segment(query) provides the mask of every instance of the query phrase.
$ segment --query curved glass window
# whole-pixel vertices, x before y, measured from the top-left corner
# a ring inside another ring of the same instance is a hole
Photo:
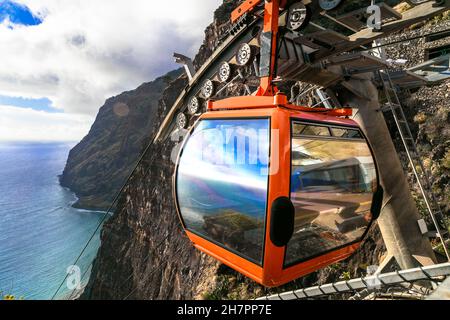
[[[269,148],[269,134],[270,124],[269,119],[248,119],[228,120],[202,120],[197,126],[185,145],[180,158],[177,174],[176,186],[178,203],[180,212],[187,229],[232,251],[262,266],[267,200]]]
[[[369,147],[358,130],[349,128],[335,127],[329,127],[331,135],[327,137],[323,136],[324,126],[320,126],[293,122],[291,184],[291,199],[295,208],[295,221],[294,234],[287,246],[285,264],[289,265],[316,256],[358,240],[362,237],[372,218],[370,211],[373,196],[377,183],[376,169]]]

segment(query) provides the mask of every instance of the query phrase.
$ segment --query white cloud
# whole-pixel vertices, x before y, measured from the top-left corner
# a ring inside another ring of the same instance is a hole
[[[79,141],[82,137],[86,135],[93,120],[91,116],[78,114],[50,113],[42,111],[38,111],[27,108],[22,108],[10,106],[0,105],[0,141],[37,141],[41,142],[50,141]]]
[[[5,24],[0,24],[0,94],[4,95],[37,98],[48,97],[56,108],[60,108],[69,113],[95,115],[98,109],[108,97],[133,88],[175,67],[172,61],[172,53],[176,51],[193,56],[200,45],[204,36],[203,30],[212,20],[213,11],[223,1],[219,0],[182,0],[162,1],[140,0],[73,0],[69,1],[53,0],[16,0],[26,5],[36,14],[43,17],[43,23],[36,26],[16,26],[12,31]]]

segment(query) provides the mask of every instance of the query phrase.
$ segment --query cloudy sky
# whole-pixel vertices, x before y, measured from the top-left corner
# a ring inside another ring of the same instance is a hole
[[[141,84],[177,67],[173,62],[172,53],[179,52],[193,57],[202,42],[205,28],[212,20],[213,11],[222,0],[177,0],[165,1],[143,0],[18,0],[12,1],[0,0],[0,141],[28,141],[79,140],[87,133],[99,108],[106,98],[134,88]]]

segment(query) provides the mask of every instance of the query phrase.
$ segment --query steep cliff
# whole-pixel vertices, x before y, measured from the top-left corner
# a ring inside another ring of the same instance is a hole
[[[94,299],[101,298],[116,299],[133,298],[144,299],[191,298],[193,292],[184,288],[190,288],[202,278],[205,262],[210,260],[203,257],[193,249],[182,232],[173,205],[171,190],[171,177],[173,165],[169,157],[174,144],[169,140],[164,143],[152,145],[147,157],[137,171],[120,201],[117,212],[104,226],[101,235],[102,244],[93,268],[93,273],[84,297]],[[161,122],[165,113],[186,83],[185,78],[179,78],[170,84],[169,88],[164,92],[155,121],[155,125]]]
[[[164,142],[152,145],[146,157],[127,187],[120,200],[115,215],[105,223],[101,235],[102,244],[93,267],[92,275],[82,298],[87,299],[188,299],[197,297],[214,284],[214,275],[219,265],[216,261],[200,253],[193,248],[183,232],[173,205],[171,181],[174,166],[170,157],[176,143],[169,139]],[[235,1],[226,1],[214,14],[214,22],[205,30],[205,40],[194,60],[196,67],[200,66],[220,43],[218,35],[224,31]],[[145,140],[144,145],[153,137],[169,109],[187,82],[184,77],[180,77],[169,84],[159,101],[150,136]]]
[[[86,137],[71,150],[63,173],[60,177],[61,186],[67,187],[74,191],[79,199],[74,206],[89,209],[107,209],[114,196],[130,172],[138,156],[143,140],[154,126],[154,118],[162,92],[170,82],[181,74],[181,70],[175,70],[148,83],[143,84],[135,90],[123,93],[115,97],[109,98],[100,109],[95,121]]]
[[[121,197],[115,215],[105,223],[101,235],[102,244],[99,250],[88,285],[82,295],[82,299],[240,299],[250,298],[274,291],[266,289],[194,249],[182,231],[173,203],[171,181],[174,167],[170,155],[176,143],[170,140],[152,145],[147,155]],[[414,131],[427,156],[437,160],[431,163],[439,167],[434,173],[445,172],[444,177],[448,175],[448,146],[440,137],[436,140],[437,132],[440,128],[448,133],[448,99],[439,100],[443,111],[433,112],[425,106],[437,103],[435,91],[439,91],[439,96],[444,98],[448,91],[448,82],[438,87],[420,89],[409,101],[408,116],[415,119],[418,124]],[[355,255],[343,262],[333,265],[287,285],[279,290],[328,282],[364,274],[367,266],[379,263],[385,253],[385,249],[378,229],[375,224],[363,246]],[[195,60],[196,67],[201,65],[218,44],[221,32],[226,28],[227,18],[234,4],[227,1],[215,14],[214,22],[206,31],[206,38]],[[168,110],[186,83],[186,79],[182,76],[169,83],[158,103],[149,137],[143,141],[143,146],[151,139]],[[396,55],[408,58],[414,49],[402,54],[397,47]],[[445,178],[435,186],[445,187]],[[419,51],[423,49],[419,45],[415,50]],[[434,125],[437,120],[440,126]]]

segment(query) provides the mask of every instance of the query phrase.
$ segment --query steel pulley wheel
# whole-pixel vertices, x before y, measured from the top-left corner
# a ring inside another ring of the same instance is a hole
[[[200,102],[198,98],[194,96],[194,97],[191,98],[188,105],[188,110],[190,114],[195,114],[199,111],[200,107]]]
[[[176,124],[178,129],[185,129],[187,125],[187,118],[185,114],[180,112],[177,116],[176,119]]]
[[[224,83],[229,81],[231,77],[231,67],[229,63],[227,62],[222,62],[220,66],[219,65],[218,77],[220,81],[220,82]]]
[[[210,79],[206,80],[202,87],[201,91],[204,98],[207,99],[211,98],[214,94],[215,90],[214,84]]]
[[[319,4],[322,9],[325,10],[332,10],[337,8],[343,1],[344,0],[319,0]]]
[[[311,15],[309,9],[301,2],[300,2],[293,4],[289,9],[288,19],[287,24],[287,28],[291,30],[292,31],[298,31],[302,29],[307,26]]]
[[[244,43],[239,46],[239,47],[236,54],[236,61],[239,66],[245,66],[249,64],[252,58],[252,49],[250,45],[246,43]]]

